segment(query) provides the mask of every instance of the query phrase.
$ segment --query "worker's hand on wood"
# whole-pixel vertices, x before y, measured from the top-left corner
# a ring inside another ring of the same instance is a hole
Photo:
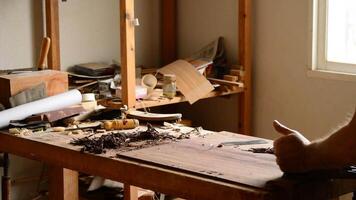
[[[277,160],[276,160],[282,171],[287,172],[301,172],[308,171],[309,167],[307,162],[308,152],[307,147],[311,142],[302,135],[302,134],[295,130],[289,128],[283,125],[277,121],[274,121],[273,125],[276,131],[283,135],[281,137],[274,141],[274,149]]]
[[[328,136],[312,142],[305,138],[302,134],[283,125],[277,121],[274,121],[273,125],[277,132],[281,133],[283,136],[274,141],[274,150],[277,158],[276,160],[282,171],[287,172],[305,172],[315,170],[340,169],[352,165],[356,165],[356,151],[353,150],[356,145],[356,110],[350,121]]]

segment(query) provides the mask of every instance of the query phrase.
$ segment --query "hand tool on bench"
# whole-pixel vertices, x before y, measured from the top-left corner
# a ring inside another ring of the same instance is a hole
[[[126,113],[127,115],[127,117],[144,121],[158,122],[161,121],[172,121],[179,120],[182,118],[182,114],[178,113],[172,114],[165,114],[153,113],[145,112],[134,110],[130,110]]]
[[[235,146],[248,145],[261,144],[265,144],[269,143],[265,140],[246,140],[244,141],[237,141],[223,142],[218,145],[219,146]]]

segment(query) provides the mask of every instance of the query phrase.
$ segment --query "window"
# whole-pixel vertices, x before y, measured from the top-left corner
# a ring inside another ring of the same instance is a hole
[[[314,38],[315,45],[314,58],[314,69],[346,73],[356,74],[356,0],[319,0],[314,4],[314,10],[318,13],[313,17],[317,17],[314,21],[314,27],[317,31]]]

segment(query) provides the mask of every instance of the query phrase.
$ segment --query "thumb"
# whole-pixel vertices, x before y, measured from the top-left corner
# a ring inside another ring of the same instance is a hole
[[[274,120],[273,125],[273,126],[277,132],[278,132],[284,135],[288,135],[292,133],[294,133],[298,132],[285,126],[278,121],[276,120]]]

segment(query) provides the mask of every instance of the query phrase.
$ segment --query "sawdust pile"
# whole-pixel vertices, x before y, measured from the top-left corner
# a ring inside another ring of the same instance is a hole
[[[117,133],[113,133],[105,135],[98,137],[93,137],[93,135],[86,137],[78,139],[74,139],[70,144],[77,146],[83,146],[80,152],[87,152],[95,154],[100,154],[105,153],[107,149],[117,149],[117,148],[130,146],[130,143],[144,141],[148,142],[141,145],[142,147],[148,144],[156,143],[160,141],[167,140],[176,140],[176,138],[164,133],[160,133],[150,124],[147,125],[147,130],[145,131],[136,132],[132,134],[121,133],[121,132]]]

